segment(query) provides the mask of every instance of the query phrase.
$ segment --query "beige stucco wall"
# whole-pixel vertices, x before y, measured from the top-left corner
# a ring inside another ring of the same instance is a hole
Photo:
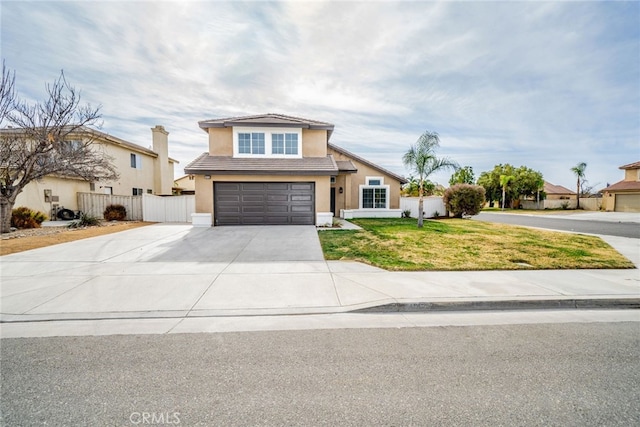
[[[193,175],[186,175],[186,176],[179,178],[178,179],[174,181],[175,186],[184,190],[193,191],[195,191],[195,176]],[[194,179],[190,179],[191,176]]]
[[[359,186],[366,184],[366,177],[373,177],[380,176],[384,178],[384,185],[390,185],[390,190],[389,209],[399,209],[400,203],[400,195],[401,185],[399,181],[389,175],[385,174],[380,171],[329,148],[328,153],[333,155],[336,161],[342,161],[351,160],[358,170],[358,173],[349,174],[350,182],[345,181],[343,198],[339,199],[339,183],[342,176],[336,177],[336,208],[338,215],[340,209],[359,209]],[[337,202],[342,199],[343,206]]]
[[[133,147],[107,142],[103,140],[95,140],[93,149],[102,151],[108,156],[112,158],[111,163],[116,168],[120,176],[116,181],[99,181],[94,183],[94,193],[106,194],[106,187],[112,187],[112,195],[120,195],[131,196],[134,188],[141,188],[146,194],[149,189],[154,194],[171,194],[171,189],[173,182],[174,164],[168,160],[168,150],[164,149],[161,157],[152,154],[142,148]],[[91,192],[90,183],[82,180],[53,177],[46,177],[42,180],[30,183],[17,198],[16,206],[24,206],[42,211],[49,214],[51,209],[51,203],[44,201],[44,189],[51,189],[53,196],[59,196],[59,206],[63,206],[68,209],[78,210],[77,199],[77,192]],[[142,163],[141,169],[132,168],[130,155],[133,153],[140,156]],[[166,147],[168,142],[165,135],[161,135],[160,145]],[[156,178],[158,173],[162,173],[162,178]],[[164,162],[161,167],[158,162]]]
[[[196,202],[196,213],[212,213],[212,222],[214,218],[214,182],[315,182],[316,212],[330,212],[330,189],[331,185],[329,176],[320,176],[288,175],[284,176],[262,175],[224,175],[212,176],[211,179],[205,179],[203,175],[196,175],[195,180]]]
[[[576,197],[575,194],[548,194],[546,198],[548,200],[567,200],[574,199],[574,201]],[[535,194],[533,197],[534,197],[535,200]]]
[[[233,156],[233,132],[232,128],[208,128],[209,138],[209,151],[210,155],[221,156]]]
[[[155,181],[154,177],[156,157],[141,151],[136,151],[128,147],[121,146],[117,146],[110,144],[101,144],[106,153],[113,158],[113,164],[117,169],[119,173],[119,178],[115,181],[101,181],[96,183],[95,193],[105,193],[105,187],[112,187],[112,194],[117,195],[123,195],[132,196],[132,188],[141,188],[145,193],[150,189],[154,193],[160,194],[155,188]],[[141,169],[132,168],[130,155],[133,153],[141,156],[142,162]]]
[[[628,169],[626,170],[625,171],[625,175],[624,180],[627,181],[640,181],[640,169]]]
[[[169,161],[168,150],[168,137],[169,133],[161,126],[157,126],[151,129],[152,133],[153,149],[159,156],[153,160],[154,168],[154,181],[153,194],[162,195],[171,195],[174,175],[174,163]]]
[[[327,157],[327,130],[316,130],[302,129],[302,153],[303,157]]]
[[[46,177],[41,180],[33,181],[28,184],[23,191],[17,197],[14,208],[23,206],[28,207],[33,210],[37,210],[45,213],[49,218],[51,215],[52,204],[56,204],[61,208],[63,207],[68,209],[77,210],[77,192],[89,192],[90,188],[90,184],[85,181],[76,180],[51,177]],[[52,190],[52,196],[58,196],[59,201],[55,202],[45,202],[44,191],[46,189]]]

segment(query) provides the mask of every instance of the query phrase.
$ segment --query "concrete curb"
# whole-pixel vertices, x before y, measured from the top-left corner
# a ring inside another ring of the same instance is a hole
[[[47,315],[16,315],[4,314],[0,316],[0,324],[40,323],[46,322],[111,320],[219,318],[232,317],[267,317],[294,316],[371,313],[419,313],[442,312],[543,310],[592,309],[640,309],[640,298],[572,298],[501,300],[481,300],[475,301],[463,300],[455,301],[421,302],[417,301],[388,303],[360,308],[341,307],[333,309],[326,308],[268,309],[238,310],[207,310],[203,312],[171,311],[127,312],[93,313],[71,313]]]
[[[621,298],[579,299],[571,298],[566,299],[524,300],[478,301],[418,302],[385,304],[351,311],[353,313],[433,312],[482,310],[486,311],[495,310],[529,310],[552,309],[640,309],[640,298]]]

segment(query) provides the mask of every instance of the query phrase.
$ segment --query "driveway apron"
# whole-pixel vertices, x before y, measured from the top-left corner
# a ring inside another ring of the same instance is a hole
[[[248,226],[199,228],[184,224],[158,224],[132,230],[9,255],[1,258],[0,308],[3,321],[148,317],[182,317],[258,308],[273,309],[300,307],[318,308],[339,306],[332,278],[323,256],[315,226]]]

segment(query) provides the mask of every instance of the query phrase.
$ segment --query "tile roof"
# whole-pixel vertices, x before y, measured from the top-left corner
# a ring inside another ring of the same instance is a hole
[[[543,191],[548,195],[566,194],[575,195],[575,192],[574,192],[570,190],[565,187],[559,185],[555,185],[545,181],[544,183],[544,187]]]
[[[198,121],[199,126],[206,132],[208,128],[217,127],[248,126],[285,127],[323,130],[327,130],[330,136],[334,129],[334,125],[330,123],[274,113],[217,119]]]
[[[210,156],[209,153],[204,153],[197,158],[185,167],[185,173],[192,174],[227,174],[260,175],[264,174],[275,175],[336,175],[338,172],[338,167],[332,156],[320,157],[311,157],[290,159],[274,158],[236,158],[229,156]]]
[[[327,143],[328,148],[340,153],[357,161],[367,165],[372,168],[392,177],[397,180],[402,184],[409,182],[404,177],[389,171],[383,168],[376,164],[369,161],[350,152],[349,151],[330,143]]]
[[[357,168],[351,161],[347,160],[348,161],[336,161],[336,163],[340,172],[344,172],[353,173],[357,172]]]
[[[107,142],[118,146],[122,146],[135,151],[149,155],[153,157],[158,157],[158,153],[149,148],[144,147],[139,145],[122,139],[104,132],[84,126],[81,126],[68,134],[69,138],[78,137],[84,137],[100,139],[104,142]],[[24,132],[19,128],[0,128],[0,134],[20,134]],[[168,162],[179,163],[179,161],[169,157]]]
[[[619,167],[619,169],[625,170],[630,169],[640,169],[640,161],[625,165]]]
[[[610,191],[608,192],[615,191],[636,191],[640,190],[640,181],[627,181],[623,180],[609,186],[601,191]]]

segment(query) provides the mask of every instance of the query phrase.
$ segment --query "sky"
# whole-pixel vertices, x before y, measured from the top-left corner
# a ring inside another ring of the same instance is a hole
[[[102,131],[146,147],[151,145],[151,128],[159,124],[169,131],[169,155],[177,160],[176,177],[182,176],[184,166],[208,149],[207,135],[196,124],[201,120],[267,113],[281,113],[335,124],[331,142],[405,177],[411,174],[402,163],[402,156],[425,130],[438,132],[441,144],[436,154],[473,168],[476,178],[496,165],[507,163],[540,171],[547,181],[574,189],[576,179],[570,169],[581,161],[587,163],[586,178],[597,189],[621,180],[625,174],[617,167],[640,160],[640,1],[469,2],[383,1],[352,2],[302,1],[291,2],[157,1],[14,2],[0,1],[0,46],[6,66],[15,71],[17,92],[26,100],[44,100],[46,83],[52,83],[62,71],[88,104],[102,105]],[[436,173],[429,178],[446,186],[452,171]]]

